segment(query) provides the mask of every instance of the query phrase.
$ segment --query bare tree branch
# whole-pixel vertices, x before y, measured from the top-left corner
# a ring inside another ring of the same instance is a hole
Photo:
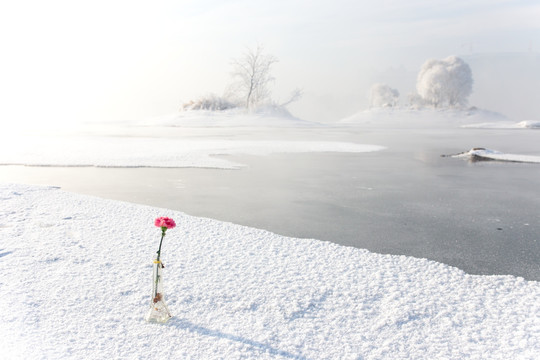
[[[281,107],[285,107],[290,104],[294,102],[300,100],[303,95],[303,90],[299,88],[296,88],[291,94],[288,100],[280,104]]]
[[[268,84],[275,79],[270,74],[270,67],[279,60],[275,57],[264,53],[262,45],[257,45],[256,49],[247,48],[247,50],[241,58],[233,60],[232,64],[234,68],[232,75],[236,80],[231,90],[243,100],[248,111],[270,97],[270,92],[268,88]]]

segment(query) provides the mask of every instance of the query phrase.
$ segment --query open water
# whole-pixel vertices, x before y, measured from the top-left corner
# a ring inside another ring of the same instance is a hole
[[[497,162],[476,162],[441,156],[466,151],[473,147],[484,147],[515,154],[540,155],[540,130],[524,130],[455,129],[451,130],[377,129],[365,130],[342,128],[297,130],[281,135],[284,139],[349,141],[386,146],[386,150],[370,153],[346,154],[338,153],[277,154],[269,156],[234,156],[229,159],[248,165],[240,170],[142,168],[44,167],[0,166],[0,181],[54,185],[70,191],[183,211],[191,215],[207,217],[264,229],[287,236],[319,239],[382,253],[408,255],[436,260],[459,268],[471,274],[509,274],[540,281],[540,164]],[[251,134],[239,134],[226,133],[227,138],[242,138]]]

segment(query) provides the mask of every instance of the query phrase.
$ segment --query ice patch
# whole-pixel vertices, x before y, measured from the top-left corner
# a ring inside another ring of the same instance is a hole
[[[514,154],[510,154],[504,153],[494,150],[482,148],[474,148],[469,151],[454,155],[450,155],[453,157],[460,158],[465,158],[470,159],[474,161],[498,161],[515,162],[536,163],[540,163],[540,156],[522,155]]]
[[[527,120],[525,121],[519,122],[517,125],[518,127],[525,128],[540,129],[540,121]]]
[[[523,121],[517,123],[505,121],[501,122],[491,122],[472,124],[464,125],[461,127],[467,128],[490,129],[540,129],[540,121],[527,120]]]
[[[235,155],[239,154],[258,155],[267,155],[275,153],[338,152],[354,153],[369,152],[383,150],[381,146],[360,144],[345,142],[319,141],[279,141],[269,140],[253,141],[213,139],[159,138],[129,137],[92,137],[88,136],[68,137],[43,137],[20,137],[19,141],[0,143],[0,165],[63,166],[129,167],[186,167],[232,169],[237,169],[244,165],[225,159],[216,157],[216,155]]]

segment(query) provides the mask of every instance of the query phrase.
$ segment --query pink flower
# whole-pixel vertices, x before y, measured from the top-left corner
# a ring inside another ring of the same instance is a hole
[[[160,217],[155,219],[155,226],[168,229],[172,229],[172,228],[176,227],[175,221],[173,219],[166,217]]]

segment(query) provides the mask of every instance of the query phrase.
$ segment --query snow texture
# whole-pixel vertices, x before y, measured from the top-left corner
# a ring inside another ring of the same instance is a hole
[[[5,184],[0,186],[1,209],[0,217],[0,346],[2,359],[405,359],[536,359],[540,351],[540,283],[510,276],[472,276],[447,265],[406,256],[381,255],[358,249],[315,240],[288,238],[265,231],[186,215],[180,212],[67,193],[57,188]],[[152,224],[157,216],[168,216],[176,219],[177,227],[167,232],[162,249],[162,259],[166,265],[164,277],[168,305],[174,316],[166,325],[146,324],[143,319],[150,302],[152,258],[159,242],[160,230]]]

